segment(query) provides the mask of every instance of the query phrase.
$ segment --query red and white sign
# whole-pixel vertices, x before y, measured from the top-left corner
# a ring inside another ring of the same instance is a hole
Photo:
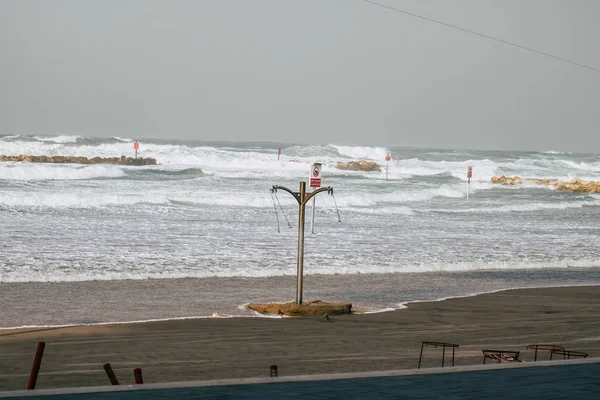
[[[391,159],[391,158],[390,154],[387,154],[385,158],[386,161],[390,161]]]
[[[467,177],[470,179],[472,176],[472,168],[473,167],[469,166],[468,167]]]
[[[321,186],[321,170],[322,164],[320,163],[313,163],[311,167],[309,182],[310,187],[317,188]]]
[[[135,141],[134,144],[134,150],[139,150],[139,142]]]

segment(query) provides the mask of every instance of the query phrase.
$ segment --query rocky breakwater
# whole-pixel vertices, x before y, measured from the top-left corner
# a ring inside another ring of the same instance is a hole
[[[523,179],[517,176],[512,177],[498,176],[494,176],[491,178],[491,182],[494,183],[502,184],[507,185],[512,185],[521,184],[523,183]]]
[[[141,166],[157,164],[156,159],[152,158],[135,158],[122,156],[120,157],[111,157],[105,158],[97,157],[89,158],[81,156],[44,156],[26,155],[10,156],[0,155],[0,162],[27,162],[40,163],[79,164],[101,164],[124,165]]]
[[[584,181],[578,178],[574,178],[569,181],[563,182],[553,178],[521,178],[517,176],[512,177],[498,176],[491,177],[491,182],[508,185],[514,185],[521,184],[525,181],[545,185],[549,185],[553,186],[559,191],[579,193],[600,193],[600,181]]]
[[[371,162],[363,160],[358,161],[342,162],[336,163],[336,168],[343,170],[361,171],[372,172],[370,171],[381,172],[381,166],[375,162]]]

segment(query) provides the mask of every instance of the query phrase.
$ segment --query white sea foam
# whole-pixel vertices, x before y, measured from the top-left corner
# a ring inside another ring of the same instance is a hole
[[[523,204],[511,204],[492,206],[474,207],[463,209],[446,209],[442,208],[432,209],[423,209],[418,211],[423,212],[432,212],[455,213],[464,213],[468,214],[475,213],[489,213],[493,214],[497,213],[520,212],[528,212],[544,210],[563,210],[575,208],[580,208],[588,206],[600,206],[600,202],[596,201],[587,201],[570,202],[550,203],[539,202]]]
[[[327,169],[325,177],[350,173],[335,169],[335,163],[349,158],[374,160],[383,166],[385,157],[389,150],[383,147],[345,146],[331,145],[323,147],[312,146],[290,148],[291,154],[284,152],[278,161],[276,154],[259,149],[242,151],[231,147],[220,148],[211,146],[192,147],[184,144],[160,144],[142,141],[138,155],[142,157],[155,157],[160,165],[198,166],[209,171],[220,171],[224,173],[249,173],[253,171],[265,171],[264,175],[271,173],[277,177],[281,171],[294,171],[304,174],[312,162],[322,162]],[[393,158],[389,165],[389,179],[448,174],[465,181],[467,164],[473,167],[472,182],[487,182],[495,175],[516,175],[535,178],[554,177],[566,180],[576,176],[589,180],[597,179],[597,174],[600,170],[600,161],[588,161],[524,158],[513,160],[504,160],[474,159],[461,161],[423,160],[416,158]],[[103,143],[72,146],[81,136],[62,135],[55,137],[36,136],[37,141],[18,140],[4,141],[0,153],[7,155],[27,154],[52,156],[57,155],[94,157],[108,157],[133,156],[132,139],[114,137],[122,143]],[[385,178],[385,170],[380,173],[358,173],[362,176],[380,179]],[[335,149],[334,153],[326,149]]]
[[[456,299],[473,297],[478,296],[485,294],[489,294],[505,292],[510,290],[533,289],[543,287],[547,287],[546,285],[530,286],[516,286],[512,285],[508,288],[504,288],[495,290],[487,290],[479,292],[473,292],[468,294],[462,295],[456,295],[452,296],[435,298],[420,300],[414,300],[405,302],[398,304],[398,309],[402,309],[407,308],[408,305],[414,303],[419,303],[440,302],[452,299]],[[589,286],[589,284],[570,284],[572,283],[564,285],[555,284],[551,287],[568,287]]]
[[[236,277],[252,277],[256,278],[267,277],[296,276],[296,269],[286,268],[248,268],[240,266],[236,268],[184,271],[173,269],[164,269],[162,265],[152,268],[147,266],[135,272],[131,271],[109,271],[101,269],[73,272],[65,272],[59,269],[55,269],[51,272],[40,273],[34,269],[24,268],[14,273],[0,275],[0,282],[6,283],[41,282],[71,282],[96,281],[161,279],[202,278],[219,277],[223,278]],[[472,262],[448,263],[444,262],[398,265],[389,265],[357,264],[344,267],[338,266],[313,266],[308,270],[304,270],[304,275],[335,275],[420,273],[443,272],[498,271],[579,268],[596,268],[600,266],[596,259],[582,260],[565,260],[539,263],[506,261]]]
[[[547,154],[568,154],[570,153],[561,152],[559,151],[549,150],[542,153]]]
[[[467,166],[471,166],[473,171],[472,182],[479,181],[490,181],[491,177],[495,175],[498,169],[498,165],[494,162],[486,159],[482,160],[471,160],[458,162],[436,161],[426,161],[418,159],[406,159],[402,160],[394,160],[389,165],[388,171],[392,177],[397,175],[407,177],[430,176],[445,174],[449,174],[456,178],[467,181]]]
[[[404,206],[400,206],[398,207],[382,207],[375,210],[370,208],[355,208],[351,211],[363,214],[382,215],[413,215],[414,213],[412,209],[408,207]]]
[[[0,205],[15,208],[31,207],[36,208],[55,208],[59,209],[70,208],[89,208],[113,206],[127,206],[139,204],[166,204],[169,200],[164,196],[159,196],[150,193],[146,194],[126,194],[92,193],[81,191],[73,191],[62,193],[28,193],[26,196],[19,193],[10,193],[0,196]]]
[[[245,314],[237,315],[223,315],[216,313],[209,316],[189,316],[181,317],[159,318],[125,321],[113,321],[89,323],[65,324],[28,325],[26,325],[11,327],[0,327],[0,330],[26,329],[37,328],[64,328],[76,326],[91,326],[114,325],[133,324],[168,321],[177,321],[198,319],[221,318],[248,317],[249,315]]]
[[[169,198],[170,203],[191,206],[199,206],[203,205],[241,207],[264,208],[273,208],[273,201],[271,197],[267,195],[261,196],[256,196],[255,194],[233,193],[221,193],[219,194],[204,195],[200,194],[195,196],[183,197],[175,197]],[[297,204],[291,196],[288,196],[280,198],[279,202],[284,205],[292,205]]]
[[[575,170],[580,170],[588,172],[594,172],[592,173],[600,172],[600,163],[597,163],[589,164],[585,162],[576,162],[568,160],[563,160],[562,162],[571,168]]]
[[[529,183],[513,187],[492,184],[489,179],[495,175],[518,175],[523,177],[594,178],[600,168],[600,160],[592,155],[494,152],[437,152],[353,146],[289,146],[277,161],[276,148],[230,143],[226,146],[186,142],[141,141],[139,157],[155,157],[160,165],[148,167],[14,163],[0,163],[0,243],[4,244],[0,267],[0,280],[13,282],[37,279],[44,281],[103,280],[229,276],[253,277],[294,275],[295,228],[273,237],[275,221],[273,200],[269,190],[275,184],[297,191],[299,180],[307,181],[311,162],[323,162],[323,184],[333,186],[343,223],[319,226],[318,235],[307,235],[307,274],[339,274],[396,273],[580,266],[593,266],[599,243],[595,233],[600,195],[564,193]],[[45,140],[24,136],[1,140],[0,154],[66,155],[111,157],[134,154],[131,139],[120,138],[96,140],[66,135]],[[387,151],[396,152],[389,165],[389,181],[384,170],[378,173],[337,170],[336,162],[368,158],[382,164]],[[279,202],[293,224],[297,223],[297,200],[280,190],[274,200],[279,213]],[[463,254],[454,244],[472,239],[481,222],[489,220],[494,226]],[[334,198],[324,194],[317,196],[317,216],[332,217],[335,212]],[[465,201],[467,165],[472,165],[471,199]],[[147,248],[147,254],[132,254],[126,249],[133,244]],[[377,253],[384,247],[394,260],[383,260]],[[507,240],[508,251],[498,250],[493,246]],[[527,224],[527,229],[518,230],[520,220]],[[456,260],[491,260],[458,263]],[[328,259],[324,266],[314,260]],[[103,257],[89,258],[100,251]],[[71,233],[75,222],[78,234]],[[380,233],[387,241],[377,240]],[[327,258],[332,253],[340,258]]]
[[[382,162],[385,158],[389,151],[382,147],[372,147],[350,146],[342,146],[330,144],[329,146],[333,147],[338,151],[340,155],[349,157],[357,159],[374,160]]]
[[[77,140],[81,138],[81,136],[73,135],[72,136],[68,135],[62,135],[58,136],[34,136],[34,138],[40,141],[44,142],[65,143],[73,143],[77,142]]]
[[[15,139],[21,136],[19,135],[3,135],[5,136],[0,136],[0,141],[10,139]]]
[[[126,175],[121,168],[116,166],[100,165],[75,165],[53,164],[25,163],[0,163],[0,179],[26,181],[53,180],[79,180],[99,178],[117,178]]]

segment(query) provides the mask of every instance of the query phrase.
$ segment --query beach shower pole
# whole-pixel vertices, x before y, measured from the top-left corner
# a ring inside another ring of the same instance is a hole
[[[300,182],[299,201],[299,210],[298,233],[298,242],[297,265],[297,281],[296,304],[300,305],[302,304],[303,282],[303,264],[304,242],[305,211],[305,203],[303,203],[306,193],[306,183],[304,181]]]
[[[311,233],[314,234],[315,234],[314,228],[315,222],[314,224],[315,218],[315,209],[316,205],[315,204],[316,199],[317,198],[313,197],[312,204],[312,209],[311,228]],[[315,189],[316,188],[313,188],[313,193]]]
[[[303,281],[303,263],[304,241],[305,211],[306,203],[314,196],[319,193],[326,191],[331,195],[333,192],[333,188],[329,187],[320,188],[310,193],[306,193],[306,182],[301,181],[300,184],[299,192],[294,192],[287,188],[282,186],[274,185],[271,190],[272,193],[277,191],[279,189],[283,190],[291,194],[295,198],[299,205],[298,236],[297,272],[297,281],[296,304],[301,305],[302,303]]]

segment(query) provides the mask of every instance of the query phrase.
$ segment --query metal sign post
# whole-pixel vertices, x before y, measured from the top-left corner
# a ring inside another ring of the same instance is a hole
[[[294,192],[287,188],[282,186],[274,185],[271,190],[272,193],[280,189],[290,193],[297,201],[299,205],[298,241],[297,268],[297,283],[296,304],[301,305],[302,303],[303,279],[303,262],[304,240],[305,208],[306,203],[317,194],[326,191],[330,194],[333,194],[333,188],[329,187],[320,188],[315,190],[311,193],[306,193],[306,182],[302,181],[300,183],[300,188],[299,192]]]
[[[470,182],[472,175],[472,166],[468,166],[467,169],[468,169],[467,172],[468,183],[467,190],[467,199],[469,198],[470,186]]]
[[[137,141],[134,142],[135,158],[137,159],[138,152],[139,148],[139,142]]]
[[[309,185],[313,188],[313,192],[321,186],[321,171],[322,163],[312,163],[309,179]],[[311,231],[312,235],[316,232],[314,230],[315,212],[315,202],[316,198],[313,196],[312,208]]]
[[[388,179],[389,162],[391,159],[391,155],[388,153],[385,158],[386,162],[386,182]]]

